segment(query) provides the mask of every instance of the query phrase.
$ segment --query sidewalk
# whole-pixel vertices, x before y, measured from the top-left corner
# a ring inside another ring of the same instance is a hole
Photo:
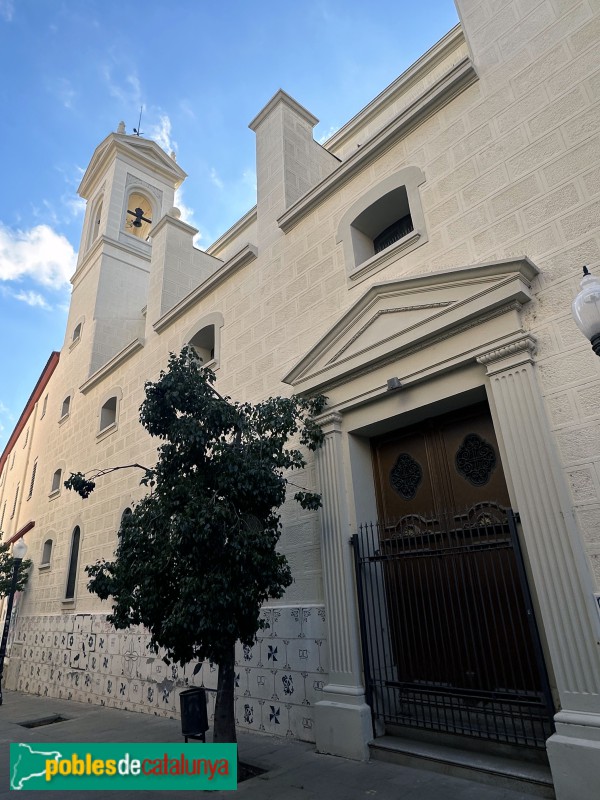
[[[236,795],[248,800],[422,800],[530,800],[533,796],[439,774],[375,761],[364,763],[316,754],[312,745],[284,738],[240,732],[238,738],[240,760],[266,770],[264,774],[241,783]],[[9,742],[182,742],[179,721],[97,706],[4,691],[4,703],[0,708],[0,800],[40,797],[37,792],[23,791],[18,795],[8,789]],[[154,800],[162,793],[154,791],[71,791],[67,800],[101,800]],[[21,727],[19,723],[59,714],[67,721],[31,729]],[[192,792],[169,792],[169,798],[191,800]],[[233,796],[230,792],[214,791],[212,797]]]

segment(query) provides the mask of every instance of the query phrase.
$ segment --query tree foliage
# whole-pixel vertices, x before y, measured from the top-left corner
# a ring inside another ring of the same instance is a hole
[[[275,549],[282,529],[278,510],[286,498],[290,472],[306,467],[304,447],[315,451],[324,436],[312,417],[323,409],[325,398],[270,398],[258,404],[240,403],[219,395],[214,388],[215,374],[196,359],[192,348],[184,348],[180,355],[170,355],[168,367],[155,383],[146,383],[146,398],[140,409],[140,421],[147,431],[161,441],[156,467],[145,470],[142,482],[153,488],[122,521],[115,559],[85,567],[90,577],[88,588],[102,599],[112,598],[113,610],[108,619],[120,630],[140,622],[149,629],[153,649],[164,648],[169,658],[180,663],[207,658],[220,665],[229,683],[221,689],[230,695],[226,726],[233,724],[233,654],[236,640],[251,646],[261,625],[260,608],[270,598],[280,598],[293,579],[285,557]],[[317,509],[320,504],[320,495],[298,488],[293,497],[305,509]],[[88,477],[79,474],[70,478],[70,487],[86,497],[93,488]],[[223,734],[215,721],[215,740],[234,741],[230,728]]]
[[[14,559],[10,552],[10,546],[8,543],[0,544],[0,598],[8,596],[10,592],[14,568]],[[25,587],[27,583],[29,575],[29,570],[32,563],[30,559],[23,559],[19,568],[16,591],[22,591]]]

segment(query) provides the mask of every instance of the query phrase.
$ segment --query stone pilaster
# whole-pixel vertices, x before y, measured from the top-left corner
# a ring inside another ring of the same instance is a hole
[[[325,440],[317,458],[318,479],[323,503],[321,545],[325,599],[327,608],[330,655],[329,683],[324,687],[324,700],[316,704],[316,744],[319,751],[360,759],[368,758],[367,743],[372,737],[370,708],[365,704],[355,593],[355,585],[344,477],[344,461],[342,443],[342,416],[335,412],[322,417],[319,421],[325,434]]]
[[[597,618],[593,605],[593,583],[583,546],[573,515],[563,474],[555,449],[533,363],[535,343],[531,337],[524,336],[510,345],[487,353],[477,360],[487,367],[496,422],[504,444],[506,464],[514,485],[515,501],[522,520],[522,538],[528,559],[561,708],[555,718],[557,733],[549,739],[547,746],[558,799],[563,800],[591,800],[596,797],[600,771],[600,643]]]

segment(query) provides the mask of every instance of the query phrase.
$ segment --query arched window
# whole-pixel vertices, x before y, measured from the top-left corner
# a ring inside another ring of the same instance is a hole
[[[191,346],[195,351],[199,359],[204,365],[208,365],[212,368],[218,367],[220,355],[220,335],[224,322],[223,315],[218,312],[214,312],[201,318],[196,325],[189,330],[183,340],[183,344]]]
[[[73,531],[72,537],[66,589],[65,595],[65,599],[70,600],[74,599],[77,575],[78,560],[79,554],[81,532],[79,526],[76,526]]]
[[[78,323],[75,327],[73,331],[72,339],[72,343],[80,339],[81,337],[82,324]]]
[[[117,396],[112,396],[102,405],[100,413],[100,430],[101,432],[116,424],[117,416],[118,399]]]
[[[94,204],[91,215],[90,227],[89,230],[87,247],[90,247],[97,238],[98,237],[102,220],[103,202],[103,197],[101,194],[94,202]]]
[[[132,512],[131,508],[127,507],[123,511],[121,516],[119,529],[118,533],[119,539],[122,532],[123,527],[127,522],[128,518],[131,517]]]
[[[63,401],[61,408],[61,412],[60,419],[62,419],[69,415],[70,411],[71,398],[69,394]]]
[[[193,347],[199,359],[203,364],[207,364],[215,359],[215,333],[213,324],[203,328],[195,334],[189,342],[189,345]]]
[[[128,195],[123,224],[124,231],[144,241],[146,241],[150,233],[153,221],[153,205],[151,200],[139,190],[135,189]]]
[[[46,566],[50,565],[53,545],[53,541],[49,538],[44,542],[43,547],[42,558],[40,566]]]
[[[61,490],[62,469],[57,469],[53,475],[51,489],[51,494],[52,494]]]
[[[425,222],[420,198],[419,187],[425,180],[424,173],[417,167],[410,165],[376,184],[351,205],[340,221],[336,241],[343,244],[344,256],[348,277],[353,281],[360,280],[386,266],[391,259],[405,255],[427,241]]]
[[[102,213],[103,203],[101,198],[95,211],[93,218],[92,227],[92,236],[91,241],[93,242],[97,238],[100,227],[102,217]]]

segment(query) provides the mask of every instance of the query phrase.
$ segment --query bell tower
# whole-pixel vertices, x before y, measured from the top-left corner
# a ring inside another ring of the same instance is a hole
[[[133,135],[126,135],[124,123],[120,123],[117,133],[111,133],[96,149],[77,192],[86,200],[86,209],[76,271],[72,279],[73,290],[66,341],[78,324],[84,322],[88,340],[91,344],[88,375],[93,374],[130,343],[144,335],[144,309],[147,304],[152,245],[152,229],[173,206],[175,191],[187,175],[155,142]]]

